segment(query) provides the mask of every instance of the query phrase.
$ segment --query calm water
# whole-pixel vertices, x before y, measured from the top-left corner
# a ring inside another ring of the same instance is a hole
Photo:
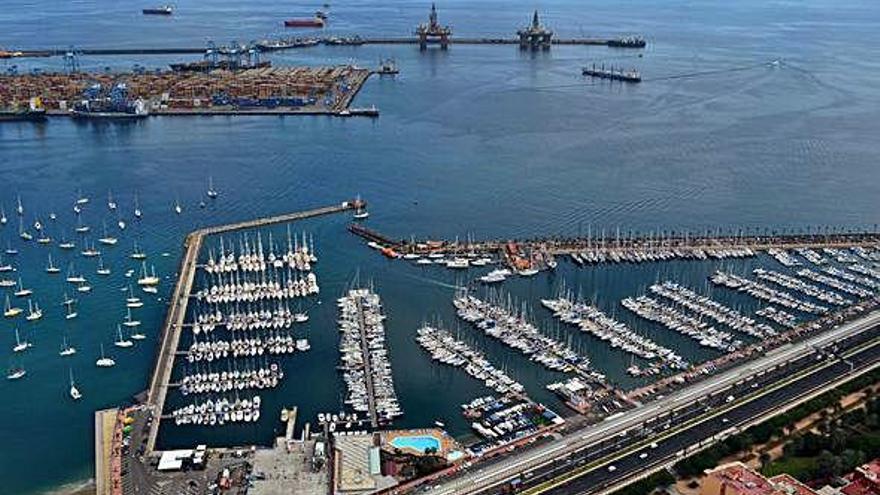
[[[642,53],[596,47],[554,47],[550,53],[522,54],[513,47],[453,47],[448,53],[384,46],[309,49],[271,57],[275,64],[376,63],[381,57],[395,57],[403,73],[395,80],[370,79],[356,104],[375,104],[383,111],[379,120],[312,118],[155,118],[133,125],[85,125],[56,120],[44,125],[0,125],[0,201],[12,221],[0,231],[0,248],[11,242],[22,250],[15,264],[47,315],[38,324],[17,323],[34,345],[19,361],[29,370],[25,380],[1,383],[0,474],[6,494],[39,492],[92,477],[92,411],[123,402],[145,387],[153,356],[184,233],[198,226],[334,203],[361,193],[371,204],[370,225],[395,236],[520,236],[622,229],[790,228],[811,225],[873,226],[877,221],[880,112],[877,9],[872,1],[767,2],[752,0],[721,6],[717,2],[541,2],[544,20],[563,36],[645,33],[652,44]],[[317,271],[323,292],[302,334],[312,340],[312,351],[283,360],[287,377],[279,390],[264,394],[264,420],[258,424],[212,431],[167,428],[162,435],[163,446],[271,440],[281,406],[298,404],[303,418],[339,407],[341,386],[336,371],[335,299],[356,275],[375,284],[389,316],[388,337],[399,397],[406,413],[399,426],[424,426],[441,417],[454,434],[468,433],[457,404],[487,391],[462,372],[430,363],[411,337],[420,323],[438,318],[455,329],[451,286],[465,281],[460,275],[385,261],[345,232],[346,217],[326,217],[293,226],[314,234],[321,259]],[[178,12],[170,19],[142,17],[137,6],[112,1],[28,2],[13,0],[0,13],[0,47],[201,46],[206,39],[245,41],[279,33],[282,18],[310,14],[318,4],[247,6],[229,0],[176,2]],[[629,358],[553,322],[537,302],[564,283],[596,301],[603,308],[694,360],[713,356],[676,334],[634,319],[617,305],[620,298],[642,292],[653,281],[674,278],[708,294],[705,277],[719,265],[743,272],[762,260],[734,263],[686,263],[579,270],[564,262],[555,274],[505,284],[517,299],[529,302],[546,331],[567,338],[621,385],[635,385],[623,373]],[[116,221],[104,204],[110,188],[130,224],[103,259],[114,271],[109,280],[97,281],[95,261],[40,245],[20,246],[13,209],[16,193],[22,196],[29,225],[38,214],[52,236],[71,235],[75,220],[70,209],[78,188],[93,198],[82,217],[98,238],[103,220],[112,228]],[[123,316],[124,270],[136,267],[126,256],[137,237],[166,282],[137,314],[150,338],[129,351],[112,348],[114,326]],[[428,13],[425,2],[332,2],[330,32],[403,36]],[[440,4],[440,17],[460,35],[507,35],[529,18],[532,2],[456,2]],[[554,377],[502,346],[460,325],[462,335],[508,368],[536,399],[563,409],[542,387]],[[93,293],[79,297],[79,318],[66,322],[59,304],[67,285],[43,273],[49,250],[64,271],[70,261],[94,283]],[[638,67],[646,81],[633,87],[585,81],[578,75],[582,64],[596,62]],[[173,58],[87,58],[80,61],[85,69],[161,67]],[[223,196],[203,211],[196,207],[210,173]],[[60,60],[0,61],[1,69],[58,68]],[[1,322],[4,366],[12,365],[13,324]],[[93,364],[103,341],[118,363],[114,369],[97,371]],[[717,288],[712,296],[751,312],[758,304]],[[68,368],[72,368],[85,398],[74,405],[66,395]],[[65,334],[80,351],[66,361],[56,355]],[[139,224],[129,218],[136,190],[145,215]],[[179,218],[170,211],[176,197],[186,208]],[[49,211],[59,212],[58,223],[48,222]]]

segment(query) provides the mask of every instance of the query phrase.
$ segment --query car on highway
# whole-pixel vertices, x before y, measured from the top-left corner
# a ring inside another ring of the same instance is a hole
[[[609,472],[615,472],[617,468],[613,465],[609,465],[607,469],[608,469]]]
[[[644,452],[639,455],[640,460],[641,459],[646,459],[648,457],[648,453],[646,452]]]

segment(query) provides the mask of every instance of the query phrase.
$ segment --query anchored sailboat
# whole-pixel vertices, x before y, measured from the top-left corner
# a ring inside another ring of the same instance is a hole
[[[72,368],[69,371],[69,379],[70,383],[69,394],[72,399],[76,401],[82,398],[81,392],[77,388],[73,377]]]
[[[133,346],[134,344],[131,340],[123,338],[122,330],[120,325],[117,325],[117,340],[113,343],[117,347],[124,348],[128,348]]]
[[[103,342],[100,345],[100,358],[96,360],[96,366],[99,367],[106,368],[114,366],[116,364],[114,360],[110,357],[105,356]]]

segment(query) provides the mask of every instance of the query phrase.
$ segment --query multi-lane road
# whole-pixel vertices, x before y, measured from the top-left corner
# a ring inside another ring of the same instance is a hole
[[[781,379],[795,370],[779,372],[793,363],[806,363],[816,350],[839,345],[847,339],[863,341],[867,331],[873,333],[880,322],[880,310],[798,343],[786,345],[769,352],[763,356],[674,393],[599,423],[566,433],[550,442],[512,453],[503,459],[482,467],[478,463],[470,470],[434,485],[430,493],[442,495],[455,495],[491,493],[512,479],[544,470],[561,470],[569,468],[559,466],[559,460],[582,459],[612,449],[623,449],[630,435],[637,430],[643,432],[645,426],[674,418],[676,422],[683,421],[700,411],[702,401],[729,397],[730,391],[758,384],[762,389]],[[829,373],[841,373],[836,368],[842,366],[849,372],[850,364],[839,363],[832,372],[828,366],[812,374],[818,382]],[[615,467],[614,472],[604,471],[608,480],[621,479],[627,470]],[[755,412],[746,404],[758,403],[754,400],[744,404],[742,413]],[[872,350],[858,356],[867,359],[873,356]],[[602,486],[603,480],[594,479],[591,486]],[[704,430],[701,426],[693,429],[695,435]],[[621,439],[609,445],[609,439]],[[636,458],[644,464],[648,460]],[[586,475],[579,479],[591,479]],[[662,457],[661,451],[655,457]],[[684,442],[689,437],[681,437]]]

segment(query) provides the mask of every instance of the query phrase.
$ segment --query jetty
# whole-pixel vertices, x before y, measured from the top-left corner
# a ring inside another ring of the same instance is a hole
[[[152,410],[156,420],[151,423],[146,445],[147,455],[154,453],[163,410],[178,349],[181,333],[184,327],[184,322],[197,268],[198,257],[206,236],[290,222],[320,216],[343,212],[364,206],[364,201],[359,200],[345,201],[335,205],[205,228],[196,230],[187,235],[184,242],[185,251],[178,270],[178,278],[169,303],[169,309],[161,333],[160,345],[148,389],[146,403]]]

